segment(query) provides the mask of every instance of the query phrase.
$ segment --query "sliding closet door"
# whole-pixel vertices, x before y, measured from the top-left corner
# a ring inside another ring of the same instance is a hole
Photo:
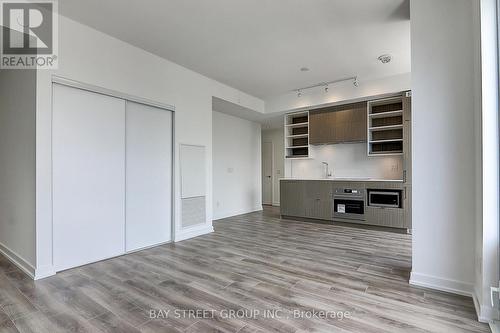
[[[104,259],[124,253],[125,231],[125,100],[118,99],[74,88],[54,84],[53,89],[53,240],[54,265],[57,271]]]
[[[171,240],[172,216],[172,129],[172,112],[166,110],[127,101],[126,122],[126,250],[131,251],[169,241]]]

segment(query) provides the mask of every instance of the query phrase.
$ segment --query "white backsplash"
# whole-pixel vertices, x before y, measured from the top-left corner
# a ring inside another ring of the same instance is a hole
[[[348,143],[344,144],[310,146],[310,159],[287,160],[286,177],[299,178],[323,178],[325,173],[325,167],[321,162],[327,162],[334,177],[358,177],[369,178],[392,179],[402,179],[402,156],[391,156],[367,157],[367,147],[366,143]]]

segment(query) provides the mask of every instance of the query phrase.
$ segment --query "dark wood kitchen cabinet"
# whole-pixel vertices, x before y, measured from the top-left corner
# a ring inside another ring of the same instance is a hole
[[[328,107],[309,111],[309,140],[310,144],[329,144],[353,142],[366,142],[367,138],[367,102],[360,102],[351,104]]]

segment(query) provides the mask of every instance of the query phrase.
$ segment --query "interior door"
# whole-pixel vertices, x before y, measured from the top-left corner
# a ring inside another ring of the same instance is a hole
[[[262,145],[262,203],[264,204],[271,205],[273,200],[272,196],[273,178],[273,142],[263,142]]]
[[[163,243],[171,240],[172,220],[172,112],[167,110],[127,101],[126,106],[126,250],[131,251]]]
[[[65,86],[53,84],[53,136],[52,140],[53,176],[53,258],[56,271],[78,266],[118,255],[124,253],[125,221],[125,101],[120,99]]]

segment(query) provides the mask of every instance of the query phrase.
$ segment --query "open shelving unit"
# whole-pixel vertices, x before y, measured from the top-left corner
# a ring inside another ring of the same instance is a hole
[[[285,116],[285,124],[284,128],[285,134],[285,157],[290,159],[293,158],[309,158],[309,111],[302,111],[300,112],[290,113]]]
[[[368,123],[368,156],[403,155],[403,141],[404,136],[403,131],[404,124],[403,119],[403,102],[402,97],[396,97],[387,99],[372,101],[368,102],[367,109],[368,115],[367,119]]]

